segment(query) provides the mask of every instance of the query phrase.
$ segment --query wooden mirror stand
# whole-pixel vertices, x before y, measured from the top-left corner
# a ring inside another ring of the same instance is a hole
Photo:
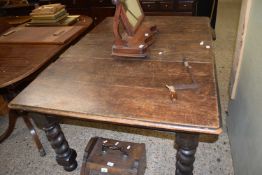
[[[113,26],[113,30],[115,38],[114,43],[112,47],[112,56],[131,57],[147,57],[146,50],[154,41],[155,35],[158,31],[156,26],[149,26],[143,23],[144,18],[144,14],[138,0],[112,0],[112,3],[116,5],[116,10],[114,18]],[[120,27],[122,23],[122,28]]]

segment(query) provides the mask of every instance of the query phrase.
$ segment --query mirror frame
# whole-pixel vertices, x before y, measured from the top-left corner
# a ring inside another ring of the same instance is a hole
[[[128,18],[125,12],[125,15],[124,13],[127,23],[128,21],[128,26],[125,26],[129,28],[127,29],[132,32],[132,35],[134,35],[144,19],[144,15],[145,16],[142,8],[140,4],[139,0],[133,0],[131,1],[136,1],[139,7],[141,14],[141,16],[139,17],[137,22],[135,26],[133,27]],[[120,4],[121,2],[122,4],[124,8],[126,7],[124,3],[123,1],[122,3],[122,0],[121,0]],[[124,1],[126,0],[123,0]]]

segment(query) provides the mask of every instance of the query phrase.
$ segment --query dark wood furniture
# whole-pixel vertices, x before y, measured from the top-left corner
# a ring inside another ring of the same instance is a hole
[[[215,71],[211,31],[208,18],[198,17],[145,17],[145,23],[152,24],[156,23],[160,32],[155,43],[148,49],[149,57],[145,59],[138,59],[116,58],[111,57],[111,49],[113,38],[111,30],[113,19],[109,17],[66,52],[54,63],[50,66],[33,82],[14,99],[8,106],[13,110],[20,110],[40,114],[35,117],[41,119],[44,130],[57,155],[56,161],[68,171],[76,168],[75,153],[69,146],[57,121],[55,116],[78,118],[93,121],[107,122],[122,125],[127,125],[163,131],[176,132],[176,143],[178,148],[176,170],[176,175],[185,175],[192,174],[194,157],[199,141],[199,135],[203,133],[214,135],[219,135],[222,131]],[[191,79],[183,64],[183,59],[187,59],[191,67],[191,71],[198,85],[197,90],[187,89],[177,91],[177,99],[175,103],[171,100],[166,85],[189,83]],[[202,40],[205,45],[199,45]]]
[[[211,25],[214,30],[216,25],[217,12],[218,4],[218,0],[199,0],[197,10],[197,16],[205,16],[210,17]]]
[[[14,27],[25,23],[29,21],[30,21],[30,16],[12,16],[8,17],[0,17],[0,22],[1,24],[6,23],[4,26],[6,26],[7,23],[9,26],[13,26]]]
[[[60,53],[64,50],[78,38],[85,33],[88,28],[92,22],[92,18],[82,16],[79,21],[79,22],[75,24],[81,26],[81,30],[75,32],[69,40],[62,44],[18,44],[14,43],[12,44],[0,44],[0,84],[0,93],[4,96],[6,101],[10,101],[27,85],[47,66],[57,58]],[[9,111],[9,125],[6,131],[0,137],[0,143],[6,139],[12,132],[15,126],[16,120],[18,116],[22,116],[34,139],[39,150],[41,156],[45,155],[45,152],[40,142],[33,126],[28,117],[19,111]]]
[[[176,16],[185,16],[183,15],[191,16],[193,15],[198,16],[202,16],[211,17],[211,24],[213,28],[215,28],[217,9],[218,0],[140,0],[141,4],[146,16],[150,15],[157,16],[171,16],[169,15]],[[88,15],[92,17],[95,25],[99,24],[105,18],[110,16],[114,16],[115,8],[111,1],[111,0],[64,0],[39,0],[40,4],[47,3],[59,2],[65,4],[69,12],[73,14],[83,14]]]
[[[7,114],[8,110],[7,103],[4,99],[2,95],[0,95],[0,116],[2,116],[6,114]]]
[[[10,5],[11,6],[6,6],[0,7],[0,16],[20,16],[27,15],[34,9],[34,5],[22,5],[18,6]]]
[[[140,0],[141,5],[146,16],[150,15],[155,16],[180,15],[185,15],[189,16],[196,15],[197,9],[197,0]],[[113,16],[115,11],[115,7],[114,6],[111,2],[111,0],[101,0],[99,1],[95,0],[91,0],[89,1],[90,13],[94,20],[97,24],[107,17],[109,16]]]
[[[81,169],[81,175],[97,175],[102,174],[109,175],[107,174],[114,175],[144,175],[146,167],[146,148],[144,143],[140,143],[126,142],[115,140],[98,137],[92,137],[89,141],[85,149],[85,151]]]
[[[155,35],[158,33],[156,25],[148,26],[143,23],[144,19],[144,13],[138,0],[129,0],[124,3],[119,0],[113,0],[116,6],[116,10],[113,24],[114,42],[112,48],[112,55],[116,56],[125,57],[136,57],[134,58],[140,57],[142,58],[147,56],[146,51],[149,46],[153,43],[155,39]],[[128,7],[132,4],[133,7]],[[129,8],[134,8],[130,10]],[[120,28],[123,27],[123,30]]]

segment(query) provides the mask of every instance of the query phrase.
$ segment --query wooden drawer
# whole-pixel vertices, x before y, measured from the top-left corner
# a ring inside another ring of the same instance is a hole
[[[111,1],[112,0],[89,0],[89,4],[92,6],[102,7],[109,6],[114,6]]]
[[[179,0],[175,2],[175,11],[181,12],[186,11],[190,12],[193,11],[193,5],[194,1],[192,0]]]
[[[164,1],[166,2],[161,2],[159,3],[160,9],[160,11],[170,11],[174,10],[174,1]]]
[[[141,5],[144,11],[157,11],[159,9],[159,5],[155,2],[141,2]]]

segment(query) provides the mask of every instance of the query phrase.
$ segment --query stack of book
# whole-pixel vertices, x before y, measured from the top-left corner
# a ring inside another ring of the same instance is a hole
[[[45,26],[64,25],[69,25],[75,22],[77,18],[76,16],[70,17],[65,8],[65,6],[59,3],[55,4],[43,5],[33,10],[30,14],[32,20],[28,23],[31,26]]]

